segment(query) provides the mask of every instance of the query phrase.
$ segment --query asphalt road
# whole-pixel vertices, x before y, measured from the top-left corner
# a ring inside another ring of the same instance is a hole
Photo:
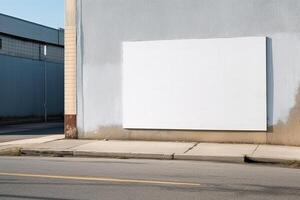
[[[32,199],[51,200],[86,199],[138,200],[159,199],[185,200],[190,199],[270,199],[274,200],[291,199],[300,199],[300,170],[296,169],[250,164],[236,164],[201,162],[187,161],[133,160],[111,159],[65,158],[27,157],[0,157],[0,199]]]
[[[29,123],[25,124],[7,125],[0,125],[0,142],[6,142],[16,140],[27,139],[46,136],[48,135],[59,134],[63,134],[64,126],[62,122],[59,123],[57,122],[53,123]]]

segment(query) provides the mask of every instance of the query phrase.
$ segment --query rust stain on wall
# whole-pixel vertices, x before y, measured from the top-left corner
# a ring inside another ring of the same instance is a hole
[[[250,132],[246,131],[242,132],[238,131],[202,131],[180,130],[146,130],[142,129],[138,130],[132,130],[124,129],[120,126],[111,126],[109,127],[102,127],[95,131],[91,132],[85,133],[84,138],[87,139],[97,139],[120,140],[135,140],[158,141],[182,141],[189,142],[187,141],[208,142],[215,142],[238,143],[251,143],[262,144],[266,143],[266,132]]]
[[[272,126],[270,131],[268,131],[267,136],[267,143],[269,144],[290,145],[300,146],[300,87],[299,85],[297,94],[295,98],[295,104],[293,108],[290,111],[288,119],[286,123],[281,121],[279,121],[276,125]]]
[[[76,120],[76,115],[65,115],[64,120],[64,128],[65,138],[70,139],[77,139],[77,135]]]
[[[232,143],[243,143],[266,144],[291,145],[300,146],[300,86],[296,98],[296,105],[291,110],[287,123],[281,122],[268,128],[268,132],[260,131],[215,131],[173,130],[150,130],[138,129],[140,130],[132,129],[124,129],[120,126],[115,126],[99,127],[96,131],[85,133],[83,138],[90,139],[97,139],[120,140],[137,140],[160,141],[183,141],[187,142],[191,141],[196,142],[209,142]]]

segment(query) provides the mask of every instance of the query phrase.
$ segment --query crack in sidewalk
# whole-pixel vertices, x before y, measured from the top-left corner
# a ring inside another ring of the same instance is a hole
[[[258,144],[251,154],[251,155],[255,155],[254,154],[260,145]]]
[[[200,143],[198,142],[196,143],[185,151],[184,154],[188,152],[198,145]]]

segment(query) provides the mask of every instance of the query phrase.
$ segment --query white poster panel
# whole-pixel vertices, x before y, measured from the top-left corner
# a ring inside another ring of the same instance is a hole
[[[244,38],[227,38],[151,41],[123,42],[123,49],[123,127],[130,129],[181,129],[204,130],[266,130],[266,37],[246,37]]]

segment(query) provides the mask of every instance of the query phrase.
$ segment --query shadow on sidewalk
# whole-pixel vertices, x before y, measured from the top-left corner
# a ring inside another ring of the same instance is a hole
[[[63,122],[51,122],[49,123],[28,123],[24,124],[8,125],[1,125],[0,128],[0,142],[6,142],[15,140],[26,139],[34,138],[48,135],[59,134],[63,134],[64,132],[64,126]]]

